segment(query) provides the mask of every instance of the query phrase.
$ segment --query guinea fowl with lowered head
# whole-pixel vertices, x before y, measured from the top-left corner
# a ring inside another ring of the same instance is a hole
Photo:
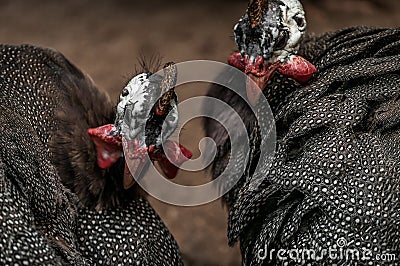
[[[248,11],[234,28],[235,40],[240,51],[232,55],[229,60],[232,65],[244,71],[259,87],[252,102],[254,86],[243,80],[231,80],[241,83],[248,93],[249,102],[255,105],[255,112],[269,111],[266,105],[256,103],[262,92],[268,101],[275,120],[276,132],[276,146],[273,158],[259,156],[260,150],[265,148],[265,136],[260,135],[258,128],[264,126],[265,120],[256,121],[256,117],[240,96],[216,85],[212,86],[208,94],[229,104],[238,112],[250,135],[249,161],[246,169],[233,189],[224,196],[229,208],[228,237],[230,246],[239,240],[244,265],[280,265],[286,264],[345,265],[359,263],[371,263],[378,254],[386,254],[393,264],[399,258],[400,242],[399,184],[400,118],[399,106],[400,88],[400,29],[379,29],[360,27],[345,29],[321,35],[303,35],[305,27],[304,14],[299,1],[259,1],[250,3]],[[212,170],[215,178],[225,169],[229,158],[231,141],[223,128],[211,119],[205,123],[206,134],[216,140],[218,149]],[[280,71],[279,67],[270,69],[276,63],[280,65],[289,63],[290,72]],[[301,69],[291,62],[292,58],[304,58]],[[214,110],[216,120],[228,121],[220,111]],[[298,79],[299,74],[304,71],[308,79]],[[261,167],[256,171],[257,162]]]

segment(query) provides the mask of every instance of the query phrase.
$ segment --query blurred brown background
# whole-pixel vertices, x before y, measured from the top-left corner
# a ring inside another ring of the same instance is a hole
[[[90,75],[100,88],[109,92],[115,102],[124,84],[133,73],[139,50],[144,47],[157,51],[168,61],[182,62],[187,60],[206,59],[226,62],[227,57],[235,48],[232,38],[232,27],[246,9],[247,1],[243,0],[164,1],[160,0],[134,1],[123,0],[111,1],[94,1],[82,0],[62,1],[8,1],[0,0],[0,42],[13,44],[28,43],[55,48],[60,51],[81,69]],[[187,265],[240,265],[239,247],[231,248],[227,247],[226,232],[226,211],[220,201],[197,207],[181,207],[171,206],[150,198],[151,203],[163,219],[179,243]],[[400,27],[400,1],[394,0],[313,0],[303,1],[308,19],[309,31],[322,32],[355,25],[366,25],[384,27]],[[196,152],[197,145],[202,136],[201,130],[192,130],[200,125],[196,120],[185,126],[186,131],[181,134],[182,142]],[[203,183],[208,180],[203,173],[190,174],[182,172],[179,178],[189,184],[191,179],[201,178]],[[180,100],[190,97],[188,90],[178,90]],[[195,95],[204,93],[192,90]]]

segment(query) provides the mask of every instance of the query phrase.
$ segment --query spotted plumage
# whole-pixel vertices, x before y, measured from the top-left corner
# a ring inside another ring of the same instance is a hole
[[[98,90],[88,78],[59,53],[53,50],[26,45],[18,46],[0,45],[0,236],[0,265],[113,265],[127,263],[141,265],[182,265],[177,245],[165,226],[146,200],[132,189],[124,190],[122,182],[124,166],[121,158],[109,169],[102,169],[97,166],[95,146],[87,133],[87,129],[114,121],[115,115],[114,107],[106,94]]]
[[[97,265],[181,265],[177,251],[178,247],[175,241],[166,227],[147,201],[143,198],[139,198],[123,208],[117,208],[109,210],[96,211],[87,209],[81,210],[78,220],[77,233],[79,245],[82,253],[85,257],[93,258]]]
[[[231,245],[240,240],[244,265],[294,265],[309,263],[315,265],[327,265],[374,264],[375,254],[395,254],[397,259],[389,262],[378,261],[394,265],[398,263],[400,246],[399,177],[400,124],[398,102],[400,95],[400,29],[350,28],[318,36],[306,36],[297,53],[313,63],[319,71],[305,86],[277,72],[262,91],[270,103],[275,118],[277,138],[276,152],[272,161],[260,157],[261,171],[252,174],[252,170],[245,172],[236,186],[225,197],[229,207],[228,238]],[[337,248],[344,238],[345,242],[344,250],[369,251],[363,259],[325,256],[318,261],[311,259],[280,260],[275,253],[272,257],[260,258],[259,253],[266,250],[315,250],[319,256],[324,249]],[[257,121],[240,97],[214,85],[208,95],[224,100],[239,112],[250,134],[259,122],[262,126],[263,121]],[[219,147],[213,170],[215,178],[223,170],[230,150],[226,132],[213,121],[208,121],[205,125],[207,135],[216,139]],[[260,145],[253,145],[248,154],[257,154]],[[224,115],[215,110],[215,117],[223,120]],[[261,185],[254,189],[253,182],[257,182],[263,178]],[[265,106],[258,106],[258,111],[262,113]],[[250,135],[253,143],[260,141]]]

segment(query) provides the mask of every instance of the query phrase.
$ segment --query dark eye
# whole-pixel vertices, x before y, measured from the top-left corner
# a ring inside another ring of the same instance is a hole
[[[128,89],[124,88],[122,92],[121,93],[122,97],[125,97],[129,95],[129,93]]]
[[[303,18],[298,16],[294,16],[293,18],[297,24],[299,28],[303,28],[305,26],[305,22]]]
[[[279,36],[274,45],[274,50],[279,50],[283,49],[286,45],[289,38],[289,35],[287,31],[285,30],[284,30],[280,32]]]

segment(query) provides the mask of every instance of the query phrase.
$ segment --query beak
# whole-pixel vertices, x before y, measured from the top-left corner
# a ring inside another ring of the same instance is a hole
[[[228,58],[228,63],[233,66],[244,72],[247,76],[246,83],[246,91],[248,99],[251,105],[255,106],[262,92],[265,88],[267,83],[272,76],[274,72],[278,67],[278,63],[272,64],[268,63],[260,56],[255,57],[246,55],[243,56],[239,53],[234,53]]]
[[[141,177],[143,169],[147,166],[150,161],[150,157],[151,149],[146,147],[140,147],[138,139],[130,140],[123,138],[122,143],[123,141],[123,148],[125,156],[125,160],[124,181],[123,179],[124,188],[127,189],[131,187],[135,182],[135,178],[137,179]]]

